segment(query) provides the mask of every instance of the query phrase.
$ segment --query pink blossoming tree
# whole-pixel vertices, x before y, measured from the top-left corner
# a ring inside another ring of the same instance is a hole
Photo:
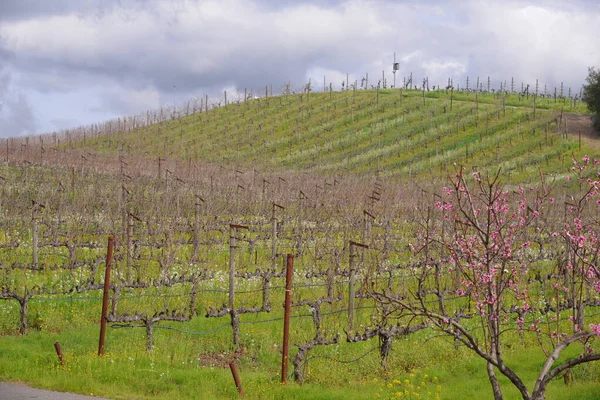
[[[586,157],[581,164],[576,163],[574,171],[582,189],[580,195],[570,197],[564,213],[564,227],[553,229],[549,219],[556,215],[552,211],[559,207],[544,183],[537,189],[503,189],[498,176],[484,178],[478,172],[467,178],[462,170],[457,173],[432,206],[425,211],[420,231],[412,247],[420,262],[419,267],[413,269],[415,282],[400,293],[392,291],[372,292],[373,297],[387,310],[394,309],[399,316],[408,316],[415,321],[425,321],[434,329],[450,336],[485,360],[489,379],[495,399],[503,399],[502,390],[496,373],[504,375],[519,391],[524,399],[544,399],[547,386],[551,380],[576,365],[600,359],[600,353],[594,350],[593,342],[600,334],[600,324],[584,323],[585,307],[596,303],[600,289],[600,271],[597,264],[600,244],[600,231],[590,215],[590,205],[600,198],[600,182],[585,178],[590,160]],[[503,349],[510,340],[515,340],[515,330],[521,335],[534,335],[546,357],[531,392],[516,369],[505,362]],[[533,272],[530,267],[542,256],[542,242],[552,242],[552,247],[563,246],[563,263]],[[582,347],[580,356],[556,362],[564,349],[575,344]]]

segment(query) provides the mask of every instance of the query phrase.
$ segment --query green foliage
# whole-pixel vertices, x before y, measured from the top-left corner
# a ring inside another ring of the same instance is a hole
[[[586,79],[587,84],[583,86],[583,95],[582,100],[587,104],[588,108],[591,112],[595,114],[595,125],[598,130],[600,130],[600,69],[596,70],[593,66],[588,69],[588,75]]]

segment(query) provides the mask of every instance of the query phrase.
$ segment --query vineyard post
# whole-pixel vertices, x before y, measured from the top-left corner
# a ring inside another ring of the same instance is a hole
[[[72,201],[74,205],[75,199],[75,167],[73,166],[71,170],[71,187]]]
[[[133,236],[133,229],[134,225],[133,220],[133,213],[127,213],[127,218],[126,241],[127,245],[126,264],[126,281],[131,283],[131,267],[133,256],[133,242],[132,244]]]
[[[195,201],[194,224],[194,250],[193,248],[194,254],[193,253],[194,260],[197,256],[199,247],[199,221],[201,209],[200,210],[201,204],[200,202],[204,203],[204,201],[199,195],[195,195]]]
[[[362,243],[366,243],[370,232],[371,221],[375,220],[375,217],[370,213],[366,210],[363,210],[363,222]],[[364,263],[365,259],[365,254],[366,250],[364,247],[361,256],[361,262]]]
[[[33,209],[32,212],[32,240],[33,266],[36,267],[38,266],[38,229],[37,225],[39,208],[44,206],[34,200],[32,200]]]
[[[356,252],[355,247],[360,247],[366,249],[369,247],[363,244],[352,241],[350,241],[349,269],[349,282],[348,305],[348,332],[353,332],[354,328],[354,323],[355,283],[355,264]]]
[[[61,347],[59,342],[55,342],[54,345],[55,350],[57,354],[59,361],[61,365],[64,365],[64,359]]]
[[[63,190],[63,186],[61,182],[59,182],[58,190],[57,191],[58,195],[57,214],[57,219],[56,226],[53,237],[53,241],[56,243],[58,240],[58,234],[60,227],[62,223],[62,212]]]
[[[2,196],[0,196],[0,219],[2,216]],[[5,178],[2,176],[0,176],[0,180],[3,185],[7,184],[6,183],[6,178]]]
[[[125,240],[126,231],[127,223],[127,217],[128,213],[127,210],[128,198],[127,196],[129,192],[122,183],[119,193],[119,208],[121,211],[121,239]]]
[[[234,377],[234,382],[239,393],[241,397],[244,397],[245,395],[242,387],[241,382],[235,361],[233,361],[228,364],[232,373],[233,379]]]
[[[262,189],[262,198],[263,202],[265,200],[266,188],[266,184],[270,184],[270,182],[263,178]]]
[[[284,210],[284,207],[273,202],[272,207],[272,259],[275,260],[277,256],[277,234],[278,234],[277,230],[276,209],[277,208],[281,208],[279,209]]]
[[[111,265],[113,250],[114,242],[114,238],[111,234],[108,239],[108,245],[106,259],[106,264],[104,284],[103,299],[101,316],[100,327],[100,336],[99,341],[98,356],[102,356],[104,351],[106,329],[106,325],[108,305],[110,285],[110,279]]]
[[[234,345],[239,346],[239,318],[235,309],[235,258],[236,240],[235,233],[237,229],[248,229],[248,226],[230,224],[230,238],[229,245],[230,243],[229,288],[229,307],[230,311]]]
[[[286,277],[285,302],[284,327],[283,340],[281,383],[285,384],[287,382],[288,366],[289,342],[290,315],[291,313],[291,297],[293,273],[293,264],[294,256],[291,254],[287,254]]]
[[[297,252],[296,252],[299,256],[301,253],[302,242],[303,230],[303,200],[307,198],[307,197],[300,189],[299,194],[299,210],[297,224],[298,237],[297,238]]]

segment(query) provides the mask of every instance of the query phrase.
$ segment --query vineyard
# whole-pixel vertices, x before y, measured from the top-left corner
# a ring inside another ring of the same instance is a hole
[[[207,98],[184,106],[182,110],[138,116],[59,135],[7,140],[0,180],[0,254],[0,377],[117,398],[235,398],[237,392],[226,367],[237,364],[247,398],[455,398],[491,395],[485,365],[508,369],[498,355],[501,341],[507,362],[531,389],[547,359],[562,342],[573,339],[546,372],[548,398],[597,398],[599,366],[578,361],[559,369],[568,360],[594,361],[599,349],[592,331],[600,326],[596,238],[598,233],[597,174],[593,144],[569,133],[568,111],[581,111],[576,99],[494,93],[385,89],[289,94],[209,107]],[[96,353],[104,288],[109,276],[106,341],[101,358]],[[520,398],[519,378],[498,375],[507,397]],[[281,370],[284,324],[289,328],[289,370]],[[56,341],[63,346],[60,361],[51,346]],[[494,176],[499,167],[502,172],[503,187]],[[487,224],[481,221],[480,210],[488,210]],[[281,387],[281,379],[298,382]]]
[[[31,140],[31,145],[35,141],[56,152],[67,149],[87,153],[139,158],[156,163],[163,159],[194,163],[207,162],[223,166],[235,166],[248,169],[309,172],[313,174],[329,175],[338,173],[368,175],[379,169],[381,176],[408,177],[426,179],[448,175],[454,163],[484,171],[501,167],[508,178],[517,182],[538,177],[539,170],[548,173],[567,168],[574,153],[589,154],[588,143],[576,137],[582,130],[570,128],[571,113],[585,113],[585,105],[575,98],[525,95],[518,93],[437,90],[433,91],[380,89],[376,91],[353,90],[308,93],[291,95],[267,96],[246,101],[227,102],[226,98],[213,103],[207,98],[196,99],[182,106],[78,129]],[[25,144],[13,139],[7,146],[7,152],[17,156]]]

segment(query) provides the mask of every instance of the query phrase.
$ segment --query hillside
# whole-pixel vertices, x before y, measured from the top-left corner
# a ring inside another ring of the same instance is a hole
[[[117,125],[113,132],[82,136],[66,145],[85,152],[156,159],[163,158],[215,163],[237,167],[273,170],[301,170],[325,175],[342,171],[360,175],[371,174],[378,170],[385,176],[410,177],[446,176],[453,164],[484,170],[502,168],[505,174],[518,181],[537,176],[540,170],[553,173],[565,171],[572,157],[585,154],[593,155],[598,151],[587,141],[576,138],[581,125],[570,128],[569,119],[585,124],[585,120],[572,117],[585,112],[585,105],[571,99],[537,98],[511,94],[438,91],[424,92],[417,90],[384,89],[379,90],[333,92],[285,95],[232,103],[200,112],[191,113],[159,123],[136,127],[136,120],[125,129]]]

